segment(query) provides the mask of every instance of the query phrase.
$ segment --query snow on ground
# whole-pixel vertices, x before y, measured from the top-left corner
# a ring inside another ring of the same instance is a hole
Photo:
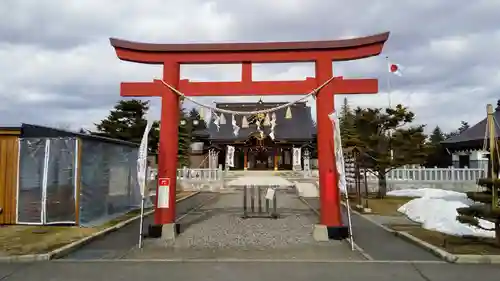
[[[465,193],[453,191],[428,188],[423,188],[419,189],[414,189],[396,190],[388,192],[387,195],[391,196],[420,197],[410,201],[397,210],[404,214],[411,220],[422,224],[423,228],[436,231],[450,235],[459,236],[467,235],[483,237],[494,237],[494,231],[487,231],[461,223],[456,220],[457,213],[456,209],[462,207],[466,207],[475,203],[467,198]],[[480,219],[480,226],[487,228],[494,228],[494,223]]]

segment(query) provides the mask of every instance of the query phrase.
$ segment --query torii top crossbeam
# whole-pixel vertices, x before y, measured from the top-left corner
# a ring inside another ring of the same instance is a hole
[[[186,79],[180,80],[178,86],[179,90],[188,96],[261,95],[290,95],[306,93],[320,84],[315,78],[308,78],[302,81],[252,81],[252,63],[314,62],[320,60],[340,61],[362,59],[380,54],[389,36],[389,31],[381,34],[351,39],[320,41],[247,43],[216,43],[194,44],[163,44],[141,43],[111,38],[110,41],[120,59],[126,61],[149,64],[163,64],[167,62],[182,64],[209,64],[242,63],[242,82],[191,82]],[[335,79],[332,83],[336,94],[378,93],[378,83],[376,79]],[[148,82],[121,83],[121,96],[160,96],[165,87],[156,80],[156,83]]]

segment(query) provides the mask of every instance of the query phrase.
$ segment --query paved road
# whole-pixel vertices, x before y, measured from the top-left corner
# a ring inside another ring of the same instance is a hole
[[[86,260],[95,259],[115,259],[124,257],[127,253],[136,247],[138,242],[139,224],[139,219],[121,229],[109,234],[86,245],[79,250],[78,250],[63,258],[70,259]],[[200,193],[180,202],[177,204],[176,212],[178,218],[216,195],[209,193]],[[153,223],[153,214],[145,218],[144,226],[146,229],[148,225]]]
[[[439,261],[440,259],[427,251],[392,234],[381,228],[373,223],[354,213],[351,214],[353,233],[355,243],[359,246],[369,255],[375,260],[384,261]],[[319,209],[319,198],[307,198],[306,201],[314,208]],[[346,210],[344,208],[344,221],[347,222]]]
[[[261,263],[251,262],[239,263],[223,262],[155,262],[151,261],[137,262],[115,261],[93,262],[75,262],[56,261],[29,265],[0,264],[0,281],[23,281],[40,280],[63,281],[129,281],[145,280],[220,281],[232,281],[236,280],[245,281],[275,281],[279,280],[298,281],[306,280],[351,281],[392,281],[396,280],[415,281],[465,281],[476,280],[487,281],[500,280],[500,266],[468,265],[392,263],[358,263],[354,262],[346,263],[306,263],[290,262],[286,263],[276,262]]]

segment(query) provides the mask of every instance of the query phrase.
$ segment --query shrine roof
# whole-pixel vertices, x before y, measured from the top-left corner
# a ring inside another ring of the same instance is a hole
[[[460,134],[451,137],[440,143],[446,148],[450,150],[473,150],[480,149],[483,147],[486,137],[486,145],[488,146],[487,138],[489,137],[489,131],[487,134],[487,118],[484,119],[464,131]],[[494,115],[495,120],[500,120],[500,99],[495,110]],[[495,134],[497,139],[500,138],[500,127],[499,123],[496,123]]]
[[[77,137],[83,140],[91,140],[99,142],[121,145],[137,148],[139,147],[139,144],[127,141],[116,139],[100,136],[93,134],[88,134],[70,131],[61,129],[38,125],[31,124],[27,124],[23,123],[16,129],[20,130],[20,138],[68,138]]]
[[[113,47],[121,49],[125,49],[142,52],[172,52],[170,53],[180,52],[184,53],[189,52],[229,52],[262,51],[300,51],[323,50],[328,50],[352,48],[369,45],[385,43],[389,36],[390,32],[386,32],[378,34],[364,37],[337,40],[317,41],[278,42],[263,42],[241,43],[209,43],[187,44],[170,44],[148,43],[135,42],[114,38],[110,38],[110,42]]]
[[[287,108],[283,108],[276,111],[276,118],[275,139],[279,140],[300,141],[313,139],[316,129],[311,114],[311,109],[304,101],[290,106],[292,119],[285,118]],[[255,124],[249,124],[249,128],[241,128],[242,116],[235,116],[236,122],[240,129],[238,136],[234,135],[231,123],[231,114],[225,114],[226,124],[221,124],[219,131],[212,120],[208,125],[207,131],[212,141],[235,141],[248,139],[250,135],[258,131]],[[268,108],[273,108],[287,103],[268,103],[264,102],[258,103],[218,103],[215,107],[237,111],[253,111]],[[269,135],[270,131],[270,126],[262,126],[265,135]]]

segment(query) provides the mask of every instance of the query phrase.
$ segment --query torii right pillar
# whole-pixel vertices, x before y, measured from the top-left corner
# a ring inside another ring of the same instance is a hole
[[[339,240],[346,239],[349,235],[349,230],[347,222],[343,222],[340,191],[338,187],[338,175],[335,158],[335,150],[333,138],[333,125],[328,115],[334,111],[334,100],[336,94],[354,94],[354,88],[358,88],[355,80],[350,80],[352,88],[350,90],[348,84],[337,83],[343,80],[341,76],[340,79],[335,79],[320,90],[316,97],[317,119],[317,140],[318,158],[320,202],[320,224],[315,225],[313,235],[316,241]],[[331,78],[334,74],[334,66],[331,57],[326,57],[315,60],[315,66],[316,78],[318,85]],[[378,81],[373,79],[370,86],[366,85],[363,87],[367,89],[372,89],[369,93],[378,93]],[[367,81],[358,82],[368,84]]]

